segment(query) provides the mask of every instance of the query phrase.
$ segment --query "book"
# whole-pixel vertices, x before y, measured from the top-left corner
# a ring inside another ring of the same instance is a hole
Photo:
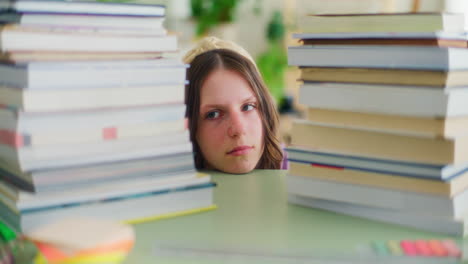
[[[150,219],[159,216],[170,215],[174,215],[205,210],[213,207],[212,191],[214,184],[210,182],[196,185],[187,185],[177,188],[161,189],[153,191],[142,192],[135,195],[113,197],[108,199],[102,199],[83,203],[65,204],[56,207],[42,208],[38,210],[25,210],[21,212],[21,226],[24,233],[50,221],[60,219],[72,217],[90,217],[106,219],[117,221],[138,221],[141,219]]]
[[[125,3],[121,1],[107,1],[105,2],[93,0],[43,0],[13,0],[11,1],[2,1],[0,4],[0,10],[4,10],[28,13],[64,13],[87,14],[115,15],[152,16],[165,16],[165,6],[153,4],[129,3]]]
[[[163,58],[165,59],[147,60],[91,61],[37,61],[25,63],[13,64],[4,63],[0,65],[0,76],[2,76],[1,83],[6,86],[27,89],[63,89],[90,88],[141,86],[150,86],[170,84],[185,84],[186,65],[175,59]],[[82,77],[87,75],[87,79]]]
[[[18,210],[12,210],[12,209],[8,207],[0,201],[0,221],[16,232],[18,232],[21,230],[20,223],[20,214]]]
[[[373,157],[366,157],[347,155],[336,153],[322,152],[314,151],[300,147],[290,146],[286,148],[288,156],[288,160],[294,162],[303,162],[320,165],[329,166],[332,168],[348,168],[371,172],[398,175],[402,176],[436,180],[441,181],[450,181],[455,179],[468,173],[468,163],[461,164],[457,166],[449,165],[436,165],[384,159],[380,159]]]
[[[23,51],[63,51],[90,52],[165,52],[177,50],[177,39],[175,35],[165,35],[164,31],[158,30],[150,34],[132,34],[132,29],[123,31],[115,30],[108,30],[107,33],[95,33],[95,30],[84,28],[70,28],[22,26],[11,24],[7,24],[0,27],[1,36],[0,41],[2,52]]]
[[[317,45],[313,46],[297,46],[288,48],[288,64],[294,66],[321,67],[362,68],[408,69],[421,70],[439,70],[443,71],[454,70],[464,70],[468,69],[468,49],[460,48],[447,48],[420,46],[387,46],[365,45]]]
[[[308,162],[291,160],[289,173],[296,176],[311,177],[315,179],[333,181],[340,183],[361,185],[389,189],[422,193],[452,197],[468,189],[468,173],[459,176],[447,182],[438,180],[404,176],[395,174],[374,172],[369,171],[364,168],[343,166],[336,164],[310,163]]]
[[[293,204],[320,209],[337,213],[389,223],[411,227],[418,229],[434,232],[444,233],[449,235],[462,236],[466,236],[468,233],[466,221],[459,221],[450,219],[436,218],[429,216],[422,216],[408,212],[404,212],[397,210],[385,209],[374,207],[352,204],[344,202],[339,202],[296,195],[290,194],[292,195],[288,195],[288,201]]]
[[[307,110],[306,119],[313,122],[337,125],[375,130],[388,131],[394,133],[406,134],[423,135],[429,137],[434,137],[451,138],[464,135],[468,133],[468,118],[463,116],[439,118],[441,117],[422,117],[395,115],[372,113],[364,113],[330,109],[308,108]]]
[[[17,149],[24,148],[32,148],[44,146],[53,146],[71,144],[118,140],[145,137],[154,137],[183,132],[186,128],[184,121],[182,120],[166,121],[155,123],[136,124],[126,125],[118,125],[110,127],[101,127],[70,130],[44,131],[32,134],[21,134],[14,131],[0,130],[0,143]]]
[[[468,86],[468,71],[464,70],[452,71],[415,70],[398,69],[390,68],[343,68],[321,67],[301,67],[301,74],[300,78],[305,81],[326,82],[361,83],[417,86],[438,87],[445,88],[463,86]]]
[[[295,120],[291,131],[292,145],[309,148],[314,151],[338,153],[349,155],[418,163],[424,163],[440,165],[448,165],[446,164],[460,165],[468,162],[468,136],[458,137],[453,139],[433,138],[420,136],[408,135],[394,134],[383,131],[376,131],[364,129],[358,129],[341,126],[336,126],[328,125],[301,120]]]
[[[34,147],[15,148],[5,145],[0,145],[0,159],[7,170],[12,171],[25,171],[27,172],[42,169],[48,169],[76,165],[83,165],[109,161],[118,161],[132,159],[142,158],[160,153],[162,148],[182,144],[189,141],[188,130],[183,132],[173,133],[162,136],[154,137],[141,137],[107,141],[69,144]]]
[[[123,179],[130,177],[146,176],[157,172],[166,173],[193,170],[193,156],[187,157],[187,153],[192,151],[192,145],[187,139],[187,142],[179,142],[166,146],[159,146],[154,152],[143,157],[131,158],[133,157],[103,160],[74,162],[70,161],[71,165],[67,164],[53,168],[47,168],[25,172],[16,164],[6,163],[0,159],[0,180],[8,182],[15,187],[24,191],[33,192],[39,190],[61,189],[67,186],[85,186],[87,183],[92,184],[115,179]]]
[[[46,192],[63,190],[66,188],[74,189],[108,182],[116,182],[131,179],[136,179],[149,176],[153,177],[157,177],[179,173],[193,172],[195,167],[194,165],[192,149],[190,144],[185,144],[186,149],[184,153],[182,149],[177,152],[157,156],[134,160],[127,160],[116,162],[111,162],[85,166],[71,167],[31,172],[30,175],[36,192]]]
[[[0,202],[12,211],[14,212],[18,212],[17,206],[16,205],[16,201],[17,203],[18,199],[12,199],[9,197],[1,193],[0,194]]]
[[[384,209],[398,210],[402,212],[416,214],[422,216],[431,216],[439,218],[462,220],[468,209],[468,190],[450,198],[445,196],[427,194],[405,191],[393,190],[362,185],[341,183],[337,182],[293,175],[287,175],[286,179],[287,185],[287,193],[292,194],[315,198],[349,203],[357,205],[377,207]]]
[[[114,197],[126,197],[137,194],[171,189],[175,189],[180,187],[204,184],[211,182],[210,176],[206,174],[200,174],[195,171],[190,171],[170,174],[152,175],[141,177],[135,179],[129,178],[125,180],[108,182],[86,186],[65,189],[32,193],[26,192],[21,192],[17,204],[18,209],[22,212],[29,211],[47,210],[51,208],[56,208],[60,205],[82,203],[106,199],[110,199]]]
[[[74,14],[70,13],[66,14],[55,13],[38,13],[28,12],[24,13],[14,12],[4,12],[0,14],[0,21],[4,23],[28,26],[55,27],[70,27],[91,28],[96,30],[103,29],[111,29],[115,28],[122,29],[130,29],[134,31],[134,34],[141,30],[158,30],[163,29],[163,23],[166,17],[160,16],[130,16],[122,15],[114,16],[110,15]]]
[[[7,197],[12,200],[16,201],[18,198],[19,192],[17,188],[16,188],[12,185],[4,181],[0,181],[0,194],[1,194]]]
[[[456,117],[468,115],[468,107],[465,102],[468,100],[468,89],[463,88],[455,89],[436,89],[432,87],[421,87],[394,85],[364,84],[340,83],[322,83],[306,82],[301,85],[299,96],[299,103],[315,108],[349,111],[354,112],[370,113],[407,116],[414,117],[429,117],[433,118]]]
[[[127,86],[102,87],[91,89],[86,88],[44,89],[37,90],[33,89],[21,89],[16,87],[0,86],[0,104],[17,111],[32,112],[57,112],[78,111],[95,109],[126,108],[134,106],[145,106],[161,104],[173,104],[182,103],[184,100],[184,83],[172,84],[151,85],[143,86]],[[0,114],[2,120],[5,118]],[[0,108],[0,112],[5,111]]]
[[[341,32],[429,32],[440,31],[463,32],[465,23],[463,14],[449,13],[381,13],[377,14],[340,14],[310,15],[299,19],[299,27],[301,31],[309,33]]]
[[[456,32],[436,31],[438,32],[343,32],[337,33],[333,32],[313,33],[300,32],[292,34],[292,38],[296,39],[300,42],[306,41],[323,40],[354,40],[365,39],[370,41],[375,40],[386,40],[384,39],[392,40],[392,39],[413,41],[414,40],[419,40],[424,41],[437,39],[452,40],[461,41],[466,38],[466,34],[464,31]]]
[[[76,52],[42,51],[16,51],[12,52],[6,52],[0,53],[0,61],[12,63],[24,63],[32,61],[75,61],[112,60],[148,60],[161,59],[164,53],[160,52],[107,52],[108,53],[100,52]]]
[[[0,108],[0,130],[5,130],[12,131],[18,134],[32,135],[38,133],[72,133],[76,131],[87,129],[96,129],[111,128],[121,126],[151,124],[156,124],[171,121],[177,121],[183,124],[186,106],[181,102],[177,103],[169,104],[144,105],[127,107],[109,108],[103,109],[102,108],[77,111],[43,112],[37,113],[25,112],[10,108]],[[162,130],[165,128],[161,125]]]
[[[466,37],[463,36],[458,39],[426,38],[422,39],[412,38],[370,38],[330,39],[303,39],[302,41],[303,45],[377,45],[412,46],[428,46],[449,47],[466,48],[468,47]]]

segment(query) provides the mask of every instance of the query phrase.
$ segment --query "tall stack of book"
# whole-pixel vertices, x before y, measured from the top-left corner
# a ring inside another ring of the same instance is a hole
[[[209,175],[199,174],[195,170],[191,145],[185,123],[184,91],[186,66],[174,54],[177,50],[177,37],[167,33],[163,26],[165,7],[157,5],[127,4],[114,2],[26,0],[0,2],[2,29],[1,34],[2,62],[0,66],[0,171],[0,219],[15,229],[27,231],[53,220],[68,217],[99,217],[121,221],[136,221],[189,213],[213,208],[212,193],[213,185]]]
[[[345,214],[404,225],[421,229],[457,235],[466,235],[466,214],[468,210],[468,103],[468,54],[463,15],[444,13],[420,13],[422,14],[323,15],[309,16],[303,26],[304,32],[293,36],[302,41],[303,45],[288,48],[289,65],[300,66],[302,83],[298,102],[308,107],[306,119],[294,121],[292,131],[292,144],[288,151],[291,168],[287,179],[290,202]]]

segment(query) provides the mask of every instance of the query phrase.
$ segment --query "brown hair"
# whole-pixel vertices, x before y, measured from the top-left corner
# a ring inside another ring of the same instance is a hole
[[[279,122],[278,114],[274,102],[255,65],[248,59],[236,52],[226,49],[214,49],[197,55],[192,61],[190,67],[187,71],[187,78],[190,82],[186,85],[185,98],[185,102],[187,106],[186,115],[189,124],[190,136],[195,154],[195,164],[198,170],[205,168],[205,160],[196,139],[200,106],[200,99],[201,89],[206,78],[215,70],[222,68],[235,71],[241,75],[250,85],[257,99],[264,133],[264,148],[263,153],[255,169],[280,169],[281,163],[283,156],[277,135]]]

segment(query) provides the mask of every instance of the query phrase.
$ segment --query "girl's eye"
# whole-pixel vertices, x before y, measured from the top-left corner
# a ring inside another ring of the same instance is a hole
[[[219,117],[220,116],[220,112],[217,110],[213,111],[211,111],[206,114],[205,117],[207,119],[215,119]]]
[[[242,109],[244,111],[250,111],[256,108],[255,104],[247,104],[243,106]]]

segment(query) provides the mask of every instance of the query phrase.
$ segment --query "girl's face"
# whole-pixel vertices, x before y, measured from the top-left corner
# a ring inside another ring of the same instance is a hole
[[[198,129],[196,139],[203,155],[207,163],[205,166],[211,168],[230,173],[247,173],[255,168],[263,152],[263,128],[258,107],[257,100],[248,82],[242,78],[239,74],[231,70],[219,69],[211,73],[205,81],[201,89],[200,100],[200,115],[198,119]]]

